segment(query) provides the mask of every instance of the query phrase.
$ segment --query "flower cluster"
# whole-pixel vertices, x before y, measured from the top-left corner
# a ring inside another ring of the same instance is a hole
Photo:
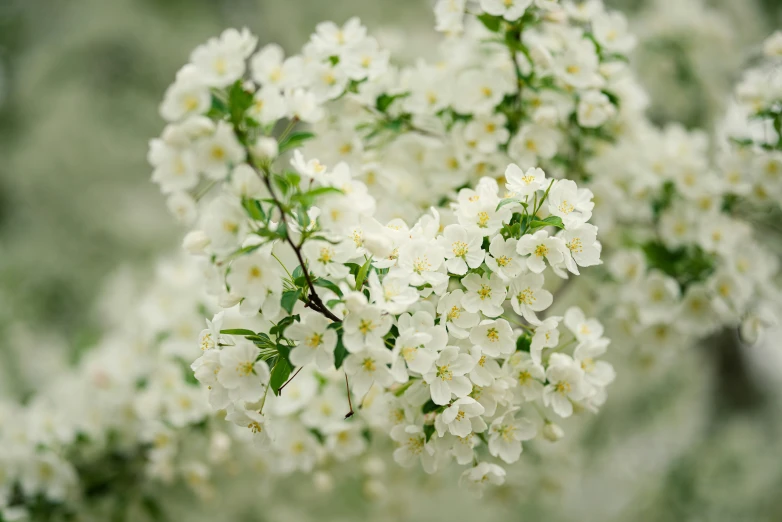
[[[341,461],[362,453],[371,434],[381,430],[400,444],[394,456],[402,465],[420,462],[429,473],[447,459],[477,466],[465,474],[466,482],[501,481],[504,471],[498,465],[480,461],[492,456],[511,464],[519,458],[521,443],[540,432],[552,440],[562,435],[549,416],[569,417],[575,409],[594,409],[605,400],[605,388],[614,378],[610,364],[597,360],[609,346],[600,323],[573,307],[562,317],[543,317],[555,299],[544,287],[546,272],[566,278],[601,262],[596,227],[588,223],[593,211],[592,193],[570,180],[551,178],[534,165],[538,159],[552,159],[557,145],[542,147],[537,138],[555,141],[568,129],[596,129],[617,114],[612,95],[596,90],[605,85],[595,38],[578,27],[563,45],[545,19],[549,12],[530,8],[524,21],[487,14],[481,18],[490,31],[504,34],[500,67],[458,71],[454,93],[439,101],[443,79],[426,64],[398,76],[407,89],[395,85],[387,57],[354,19],[342,27],[321,23],[302,54],[284,59],[275,46],[254,53],[255,39],[246,32],[229,31],[197,49],[168,92],[160,113],[170,121],[161,138],[151,142],[150,161],[175,213],[197,226],[185,239],[185,248],[202,259],[209,292],[225,307],[262,320],[264,328],[224,329],[218,313],[201,335],[202,356],[192,364],[197,379],[208,387],[211,406],[227,412],[227,419],[249,430],[263,447],[272,448],[278,471],[311,470],[326,453]],[[375,198],[360,178],[368,175],[373,153],[380,162],[407,135],[447,140],[456,131],[465,133],[466,145],[486,159],[504,150],[528,167],[486,165],[481,169],[504,181],[504,188],[490,176],[460,190],[452,203],[409,224],[400,217],[378,221],[378,198],[393,206],[394,197]],[[358,136],[336,148],[333,135],[318,136],[297,130],[297,123],[341,120],[344,109]],[[539,28],[536,56],[547,60],[546,45],[556,48],[557,58],[535,75],[533,55],[521,37],[524,24]],[[367,153],[364,164],[325,160],[311,151],[328,147]],[[551,99],[538,103],[523,98],[520,85],[547,86]],[[514,107],[548,109],[549,120],[530,125]],[[371,116],[368,122],[351,121],[351,107]],[[565,87],[576,87],[577,102],[558,108],[573,95]],[[559,338],[561,322],[569,333]],[[188,110],[170,112],[170,104]],[[614,37],[607,38],[606,57]]]
[[[162,484],[185,483],[204,496],[209,493],[208,476],[227,461],[231,442],[224,430],[210,428],[207,422],[210,415],[205,392],[191,376],[188,363],[199,350],[193,344],[209,302],[200,286],[200,273],[190,262],[162,262],[152,285],[144,295],[131,299],[132,307],[125,306],[128,295],[112,296],[106,303],[110,309],[121,311],[121,321],[72,369],[63,371],[23,405],[9,402],[0,402],[0,443],[0,516],[3,520],[40,519],[50,516],[75,516],[86,505],[99,505],[106,495],[131,504],[146,498],[148,506],[157,501],[154,490]]]

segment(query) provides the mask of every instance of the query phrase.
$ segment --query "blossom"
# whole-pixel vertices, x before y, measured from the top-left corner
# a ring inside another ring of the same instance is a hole
[[[486,425],[481,416],[484,412],[484,408],[476,401],[469,397],[463,397],[454,401],[447,407],[443,411],[435,420],[435,426],[439,435],[442,436],[447,432],[459,437],[466,437],[473,432],[481,432],[486,429]]]
[[[548,382],[543,391],[543,401],[546,406],[551,406],[555,413],[563,418],[570,417],[573,412],[573,405],[570,400],[578,401],[585,398],[584,372],[579,364],[570,356],[560,353],[553,353],[550,358],[550,363],[546,373],[546,378]]]
[[[504,301],[506,296],[506,286],[500,277],[492,277],[488,274],[479,275],[472,272],[462,279],[462,283],[467,290],[462,300],[462,304],[467,311],[472,313],[481,312],[489,317],[495,317],[502,314],[502,309],[501,305]]]
[[[528,168],[526,172],[514,164],[510,164],[505,170],[506,188],[516,197],[523,198],[527,198],[535,194],[535,192],[545,188],[546,177],[545,173],[542,169],[535,167]]]
[[[445,227],[442,237],[442,243],[446,261],[445,265],[452,274],[463,275],[467,273],[468,268],[476,268],[480,266],[484,259],[484,252],[482,248],[483,234],[477,229],[468,229],[456,224]]]
[[[511,354],[515,349],[515,341],[512,330],[509,323],[503,319],[482,321],[478,326],[473,328],[470,334],[470,341],[481,347],[482,353],[494,357],[498,357]]]
[[[522,451],[522,441],[529,440],[535,437],[537,430],[534,424],[527,419],[516,419],[513,412],[509,412],[502,416],[495,419],[489,427],[488,447],[490,452],[493,456],[501,458],[505,463],[512,463],[518,460]]]
[[[534,273],[539,274],[545,270],[545,260],[552,266],[558,265],[564,261],[565,246],[563,240],[557,237],[550,237],[546,230],[539,230],[533,234],[524,236],[517,242],[517,251],[519,255],[526,256],[526,264],[530,271]]]
[[[457,347],[446,347],[439,355],[432,370],[423,375],[423,379],[429,386],[432,400],[435,404],[442,405],[447,404],[453,395],[457,398],[465,397],[472,389],[469,379],[465,376],[473,367],[475,363],[468,354],[460,354]]]
[[[555,182],[549,194],[548,201],[548,207],[549,211],[552,215],[560,217],[565,225],[565,229],[574,228],[585,223],[591,217],[594,206],[592,199],[593,195],[589,189],[578,189],[574,181],[568,180],[560,180]]]
[[[289,356],[291,363],[297,366],[303,366],[314,360],[318,368],[323,371],[330,369],[334,362],[334,351],[337,341],[336,331],[327,327],[332,323],[322,315],[314,313],[303,314],[301,322],[291,325],[286,332],[289,338],[298,342],[297,346],[291,350]]]
[[[255,401],[260,399],[264,392],[264,388],[270,377],[270,371],[265,361],[257,360],[258,350],[251,342],[241,341],[234,345],[224,347],[220,352],[220,366],[217,375],[218,382],[224,387],[229,390],[229,394],[233,400]]]
[[[539,324],[540,320],[537,317],[536,313],[546,309],[553,303],[553,295],[548,291],[543,289],[544,278],[542,274],[532,272],[523,275],[513,280],[510,285],[509,292],[512,307],[515,312],[523,317],[532,324]]]

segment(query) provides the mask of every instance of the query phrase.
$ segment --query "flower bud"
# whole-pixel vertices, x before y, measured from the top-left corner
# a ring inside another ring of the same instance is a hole
[[[316,490],[321,493],[327,493],[331,491],[334,486],[334,482],[332,477],[329,473],[322,471],[313,473],[313,483]]]
[[[259,159],[273,159],[277,156],[279,151],[276,139],[268,137],[260,137],[251,147],[251,153]]]
[[[205,250],[212,240],[206,235],[206,233],[200,230],[193,230],[186,235],[183,240],[183,247],[190,255],[205,255]]]
[[[549,421],[546,421],[543,427],[542,433],[545,438],[550,441],[555,442],[561,439],[564,435],[564,431],[560,426]]]
[[[389,257],[393,250],[393,243],[389,238],[380,234],[367,234],[364,238],[364,246],[369,253],[376,259],[385,259]]]

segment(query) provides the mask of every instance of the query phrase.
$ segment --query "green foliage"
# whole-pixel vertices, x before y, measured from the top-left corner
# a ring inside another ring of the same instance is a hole
[[[656,269],[677,280],[684,291],[691,284],[705,280],[714,271],[715,261],[714,257],[696,246],[687,248],[669,249],[659,241],[649,241],[641,246],[649,267]]]
[[[279,357],[271,372],[269,385],[276,395],[280,395],[280,389],[288,379],[291,373],[292,367],[285,357]]]

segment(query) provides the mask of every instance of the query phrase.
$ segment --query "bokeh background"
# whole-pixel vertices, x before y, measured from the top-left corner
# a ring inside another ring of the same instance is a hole
[[[317,22],[359,16],[396,56],[426,55],[435,40],[430,1],[413,0],[0,0],[0,340],[0,392],[23,400],[52,374],[77,361],[105,329],[105,289],[109,276],[132,271],[139,282],[152,271],[154,261],[177,245],[182,231],[173,224],[157,188],[150,183],[146,157],[147,141],[162,128],[156,111],[163,92],[193,47],[230,26],[248,26],[264,43],[276,41],[288,49],[300,48]],[[571,443],[580,447],[578,462],[564,462],[547,470],[555,477],[570,476],[571,484],[553,480],[549,498],[508,490],[496,518],[515,519],[520,505],[532,520],[683,520],[782,521],[782,430],[782,349],[774,339],[756,347],[742,347],[729,335],[718,336],[661,369],[632,367],[622,371],[604,411]],[[782,2],[777,0],[613,0],[606,3],[625,12],[640,40],[633,63],[652,99],[651,116],[658,123],[676,122],[709,130],[719,120],[739,71],[752,62],[764,37],[782,24]],[[467,507],[438,493],[437,499],[452,516]],[[426,488],[403,501],[409,505],[427,504]],[[300,518],[317,512],[322,501],[311,500],[309,511],[296,512]]]

